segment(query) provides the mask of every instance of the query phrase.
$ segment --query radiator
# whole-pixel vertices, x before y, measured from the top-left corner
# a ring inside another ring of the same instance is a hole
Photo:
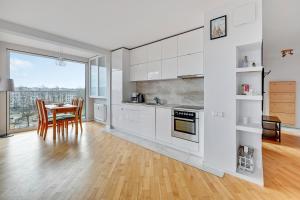
[[[95,102],[94,107],[94,120],[100,122],[106,122],[107,111],[107,107],[106,104],[96,104]]]

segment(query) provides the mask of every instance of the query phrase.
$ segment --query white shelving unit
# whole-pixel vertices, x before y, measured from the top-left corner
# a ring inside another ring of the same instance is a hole
[[[256,67],[240,67],[236,68],[236,72],[239,73],[254,72],[261,72],[263,70],[263,66],[258,66]]]
[[[236,64],[237,62],[236,71],[236,157],[238,158],[238,149],[240,145],[254,148],[254,163],[255,165],[253,173],[240,171],[238,168],[238,159],[237,160],[237,167],[235,175],[241,178],[259,185],[264,185],[263,175],[262,154],[262,141],[261,137],[262,133],[262,102],[263,98],[262,93],[262,75],[263,71],[262,60],[262,42],[255,42],[255,43],[240,45],[236,47]],[[253,95],[241,95],[241,88],[242,84],[249,84],[251,90],[252,88]],[[248,66],[244,67],[245,63],[243,61],[246,55],[249,62]],[[244,120],[248,123],[243,123]]]
[[[236,95],[236,99],[239,100],[243,100],[258,101],[262,101],[262,95]]]

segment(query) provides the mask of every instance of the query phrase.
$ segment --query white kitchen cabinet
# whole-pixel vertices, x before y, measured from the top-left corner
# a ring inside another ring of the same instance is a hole
[[[140,64],[137,66],[136,67],[134,71],[135,75],[134,73],[135,81],[143,81],[148,80],[148,67],[147,69],[148,64],[146,63],[142,63],[144,64]]]
[[[156,110],[156,140],[160,141],[158,142],[162,142],[171,143],[172,141],[171,130],[172,116],[172,112],[170,108],[163,108],[157,107]]]
[[[162,68],[161,79],[176,79],[178,74],[178,70],[177,67],[178,69],[177,57],[169,59],[167,59],[162,61]]]
[[[203,59],[203,53],[194,53],[196,54],[192,54],[178,57],[178,76],[182,76],[197,75],[202,75],[204,74]]]
[[[131,66],[130,69],[130,81],[136,81],[136,77],[135,76],[138,66],[139,65],[133,65],[135,66]]]
[[[156,61],[154,62],[148,63],[148,80],[160,80],[161,78],[161,68],[162,62],[160,61]]]
[[[160,42],[157,42],[150,44],[146,46],[148,49],[148,62],[156,61],[161,60],[162,56],[162,43]]]
[[[150,107],[137,105],[120,104],[122,105],[112,105],[112,123],[113,127],[137,136],[153,140],[155,139],[155,107]]]
[[[162,59],[174,58],[177,57],[177,53],[178,49],[177,44],[178,37],[176,36],[177,37],[173,37],[163,40],[162,43]]]
[[[136,87],[135,83],[130,82],[130,75],[131,69],[129,65],[129,50],[123,48],[112,52],[112,59],[111,64],[112,62],[111,77],[111,103],[114,104],[120,104],[124,101],[129,101],[130,99],[130,94],[135,91],[136,91]]]
[[[148,50],[147,46],[142,46],[144,47],[140,47],[135,49],[130,50],[130,65],[135,65],[143,63],[146,63],[148,60]]]
[[[203,29],[199,29],[192,31],[182,34],[178,36],[178,56],[181,56],[195,53],[199,52],[203,52]]]

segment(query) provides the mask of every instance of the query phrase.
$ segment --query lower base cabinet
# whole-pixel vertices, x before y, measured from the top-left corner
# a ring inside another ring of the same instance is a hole
[[[156,140],[160,141],[161,142],[171,143],[172,139],[171,135],[172,117],[172,110],[169,108],[163,108],[157,107],[156,110]]]
[[[189,152],[202,157],[203,155],[203,134],[204,128],[203,111],[200,115],[199,125],[200,129],[200,143],[196,143],[178,138],[172,137],[172,108],[155,107],[139,105],[134,105],[122,104],[120,105],[112,105],[112,123],[113,127],[117,129],[152,141],[156,141],[162,145],[166,145],[181,151]]]
[[[153,140],[155,139],[155,107],[138,106],[123,104],[119,105],[112,105],[112,126],[117,129],[136,135],[142,137]]]

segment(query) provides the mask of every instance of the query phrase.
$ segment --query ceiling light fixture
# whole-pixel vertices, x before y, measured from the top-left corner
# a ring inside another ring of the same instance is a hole
[[[62,67],[66,66],[66,64],[65,60],[63,56],[63,49],[61,46],[58,53],[58,56],[56,60],[56,65],[58,66],[62,66]]]
[[[293,55],[294,54],[293,50],[294,52],[294,49],[282,49],[281,52],[283,58],[287,55]]]

